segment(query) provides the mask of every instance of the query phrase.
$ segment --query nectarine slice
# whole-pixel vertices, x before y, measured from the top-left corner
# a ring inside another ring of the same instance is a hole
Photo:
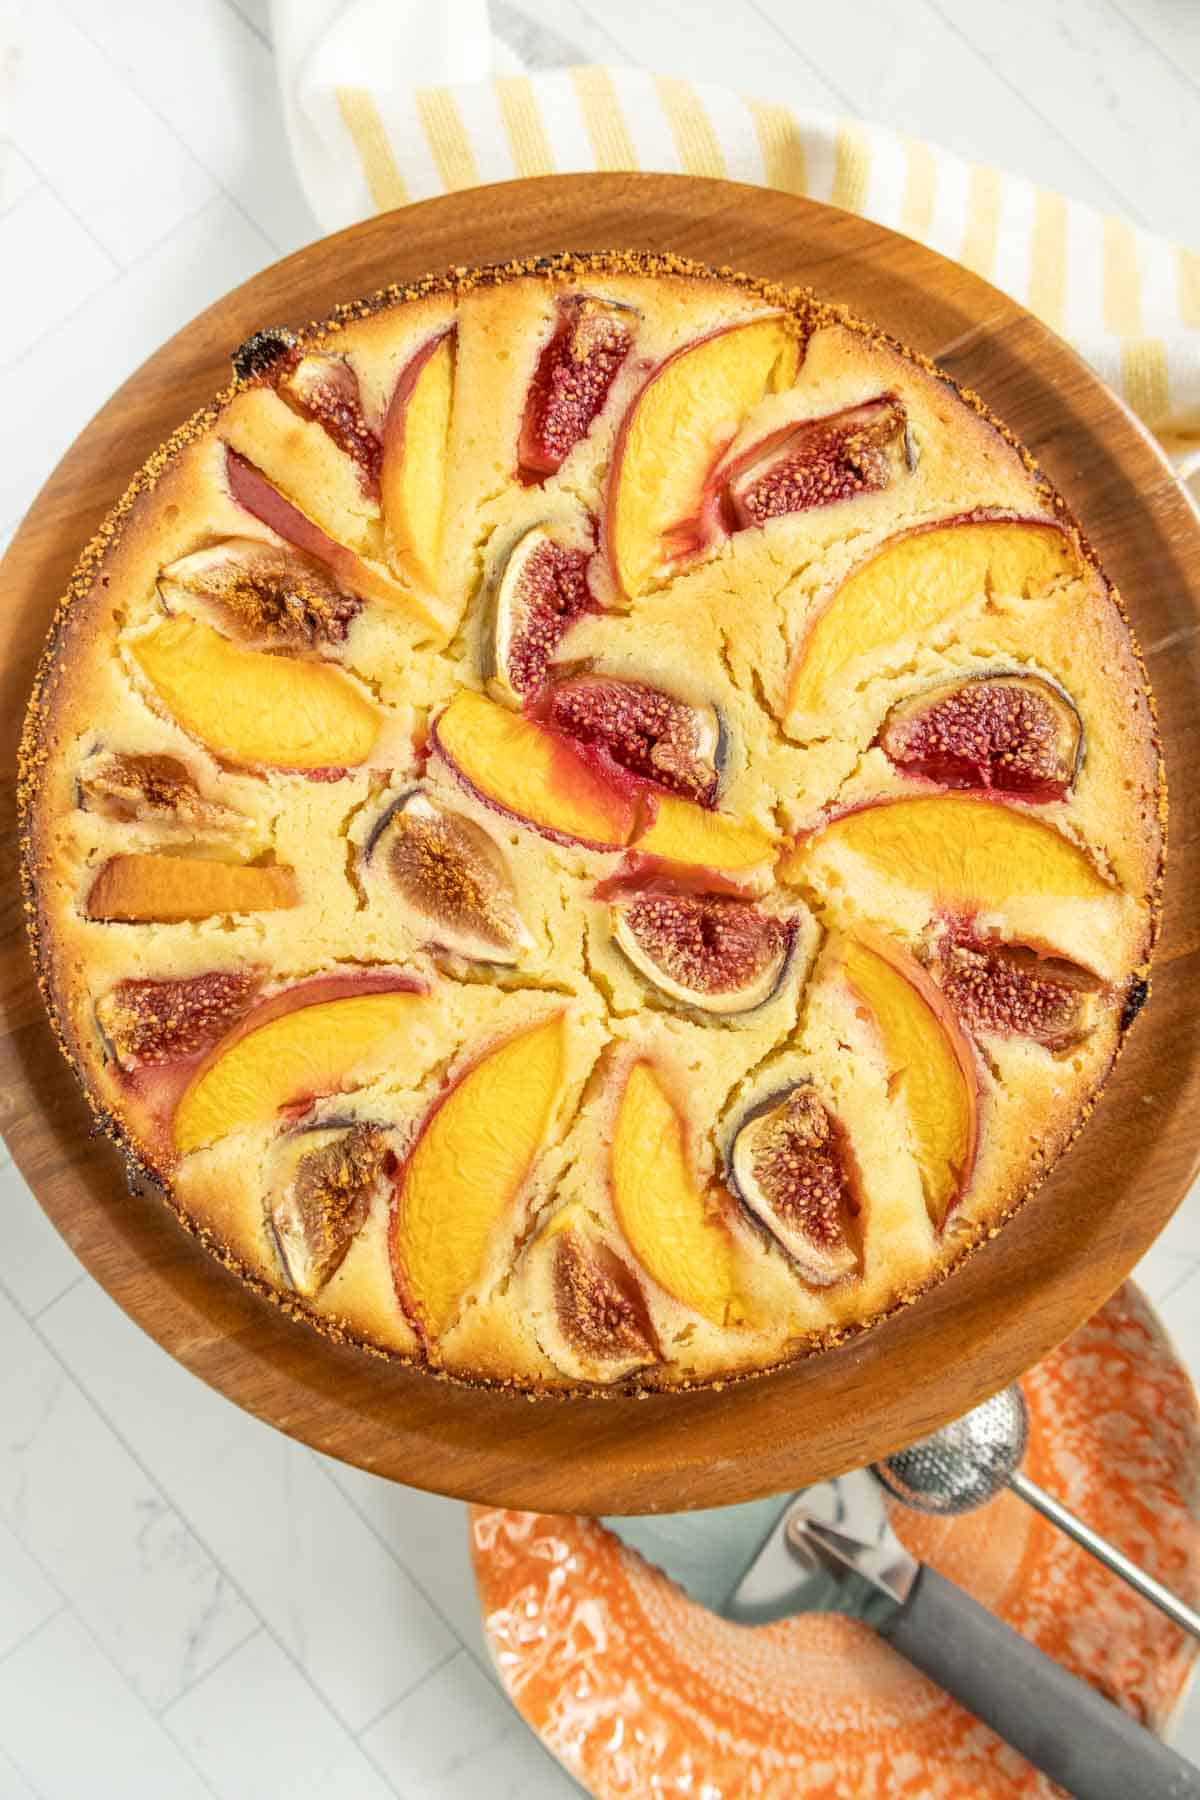
[[[258,866],[163,853],[137,853],[112,857],[103,865],[88,891],[84,914],[88,919],[124,922],[176,922],[233,914],[290,908],[298,903],[299,891],[292,868],[280,866]]]
[[[462,781],[490,804],[562,842],[576,842],[598,849],[621,848],[629,841],[635,825],[635,803],[629,794],[601,777],[577,755],[567,739],[466,688],[456,695],[432,728],[436,748]]]
[[[239,1130],[272,1124],[280,1110],[358,1086],[404,1060],[410,1034],[420,1026],[424,1013],[424,995],[410,984],[297,1003],[284,1012],[268,1001],[273,1016],[257,1025],[253,1013],[209,1054],[184,1093],[174,1116],[172,1133],[175,1150],[185,1155]]]
[[[509,1216],[527,1183],[554,1113],[565,1073],[565,1017],[560,1013],[521,1033],[484,1055],[433,1109],[398,1179],[390,1233],[393,1268],[403,1304],[427,1339],[441,1336],[453,1323],[463,1298],[483,1273],[488,1247],[500,1222]]]
[[[779,865],[779,878],[786,881],[803,876],[811,851],[831,844],[845,847],[885,875],[935,897],[941,909],[962,913],[1033,897],[1087,900],[1112,897],[1114,891],[1083,850],[1041,819],[997,801],[965,794],[944,794],[876,802],[851,810],[799,843]]]
[[[346,675],[330,664],[244,649],[199,620],[182,615],[168,618],[129,645],[131,654],[168,714],[223,761],[244,766],[272,766],[297,770],[354,767],[366,760],[379,734],[381,716]]]
[[[410,589],[394,580],[383,567],[362,557],[332,537],[272,483],[265,474],[240,453],[226,447],[226,470],[230,493],[243,508],[285,540],[330,569],[337,580],[355,594],[403,610],[424,625],[433,625],[431,617]]]
[[[651,1278],[672,1297],[718,1327],[739,1323],[745,1312],[739,1290],[735,1247],[729,1229],[711,1209],[690,1167],[682,1119],[650,1063],[639,1060],[630,1070],[617,1110],[611,1149],[611,1179],[614,1210],[630,1249]]]
[[[392,565],[425,592],[437,593],[446,489],[448,448],[455,379],[456,333],[453,326],[426,342],[410,361],[397,382],[384,423],[380,485],[388,555]]]
[[[793,385],[800,364],[800,344],[787,320],[775,314],[728,325],[672,354],[652,373],[625,417],[614,448],[605,533],[607,555],[617,590],[634,598],[665,571],[672,560],[671,531],[702,513],[708,475],[749,412],[768,394]]]
[[[906,1106],[928,1214],[939,1231],[970,1178],[976,1154],[978,1127],[977,1077],[971,1049],[945,999],[919,964],[896,943],[863,931],[845,941],[841,960],[848,984],[872,1015],[891,1082],[898,1082]]]
[[[1078,568],[1078,559],[1067,533],[1053,523],[1035,520],[966,516],[929,527],[918,527],[888,540],[848,576],[811,623],[798,653],[791,676],[787,704],[788,720],[825,712],[835,696],[853,682],[854,670],[902,639],[931,632],[982,594],[1020,598],[1036,595]]]
[[[637,832],[634,841],[640,853],[687,865],[721,871],[739,872],[755,867],[774,854],[778,843],[771,833],[752,821],[740,821],[671,794],[656,794],[652,802],[653,818],[646,809],[645,817],[650,821]]]

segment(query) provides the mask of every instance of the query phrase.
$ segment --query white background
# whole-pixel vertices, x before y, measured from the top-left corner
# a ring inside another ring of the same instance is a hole
[[[339,1466],[272,1433],[184,1373],[128,1323],[73,1260],[9,1164],[0,1182],[0,1800],[192,1800],[193,1796],[343,1800],[537,1800],[576,1792],[502,1701],[487,1668],[466,1551],[464,1509]],[[284,146],[274,83],[266,0],[0,0],[0,169],[0,546],[77,430],[155,346],[220,294],[317,234]],[[719,7],[678,0],[494,0],[495,27],[531,66],[582,61],[634,62],[820,110],[857,113],[944,143],[966,157],[1015,169],[1160,232],[1200,245],[1200,5],[1190,0],[723,0]],[[1193,1194],[1143,1265],[1140,1279],[1200,1375],[1200,1200]],[[1200,1708],[1193,1707],[1179,1739],[1200,1760]]]

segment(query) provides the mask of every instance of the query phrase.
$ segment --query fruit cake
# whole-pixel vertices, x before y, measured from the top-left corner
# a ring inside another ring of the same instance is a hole
[[[1150,698],[1120,604],[1067,510],[1009,431],[930,363],[813,295],[665,258],[600,253],[452,274],[374,296],[304,330],[263,329],[235,353],[233,382],[153,456],[84,555],[54,626],[30,707],[22,763],[25,874],[36,959],[55,1028],[100,1120],[186,1223],[243,1280],[332,1335],[451,1376],[540,1392],[686,1386],[756,1373],[823,1349],[917,1298],[1013,1214],[1080,1128],[1144,995],[1161,879],[1165,799]]]

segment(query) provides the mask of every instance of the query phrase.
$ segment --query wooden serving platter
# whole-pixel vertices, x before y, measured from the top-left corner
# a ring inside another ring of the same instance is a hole
[[[3,560],[0,642],[6,843],[0,952],[0,1126],[41,1204],[97,1281],[166,1350],[245,1409],[322,1451],[415,1486],[511,1507],[564,1512],[643,1512],[730,1503],[800,1485],[879,1457],[962,1412],[1042,1358],[1106,1300],[1168,1219],[1194,1175],[1200,1143],[1200,727],[1200,522],[1149,438],[1067,347],[1013,302],[962,268],[864,219],[777,192],[676,176],[594,174],[509,183],[429,201],[361,224],[283,260],[212,307],[145,363],[83,431],[40,494]],[[319,318],[338,301],[454,264],[492,262],[559,249],[633,248],[681,253],[791,283],[808,283],[927,353],[984,397],[1035,453],[1075,510],[1126,599],[1158,697],[1172,799],[1170,864],[1153,993],[1093,1119],[1056,1174],[999,1236],[921,1303],[837,1350],[757,1381],[692,1395],[541,1401],[454,1386],[330,1343],[254,1297],[210,1258],[155,1199],[130,1195],[118,1155],[93,1133],[88,1111],[46,1025],[26,946],[17,880],[13,780],[19,725],[46,627],[78,553],[143,458],[226,380],[229,352],[257,327]]]

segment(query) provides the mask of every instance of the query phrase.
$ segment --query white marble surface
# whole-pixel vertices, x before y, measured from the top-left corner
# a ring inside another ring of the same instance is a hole
[[[138,1332],[82,1272],[5,1158],[0,1167],[5,1250],[0,1275],[0,1800],[305,1800],[477,1800],[550,1800],[576,1792],[499,1696],[483,1653],[461,1507],[334,1464],[269,1431],[184,1373]],[[316,234],[282,141],[265,0],[0,0],[0,548],[78,428],[157,344],[222,292]],[[1200,163],[1200,7],[1192,0],[867,0],[839,7],[733,0],[718,9],[654,0],[493,0],[496,29],[533,66],[584,60],[631,61],[827,109],[863,112],[982,160],[1008,165],[1162,232],[1200,243],[1194,172]],[[1193,1194],[1144,1263],[1140,1278],[1200,1376],[1200,1197]],[[1177,1740],[1200,1760],[1200,1706],[1191,1707]]]

